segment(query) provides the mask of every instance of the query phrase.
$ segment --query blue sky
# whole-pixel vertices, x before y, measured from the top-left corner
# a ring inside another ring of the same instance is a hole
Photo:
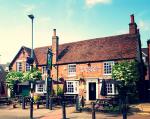
[[[1,16],[0,25],[0,63],[10,62],[14,57],[20,48],[23,44],[24,46],[31,47],[31,20],[26,16],[31,13],[35,15],[34,26],[34,47],[44,46],[51,45],[51,41],[52,31],[55,27],[57,30],[57,34],[60,39],[60,43],[64,43],[100,37],[110,36],[119,34],[128,33],[129,28],[128,25],[130,21],[130,15],[133,14],[135,15],[135,20],[137,24],[140,29],[142,44],[143,47],[146,47],[146,43],[147,39],[150,39],[150,12],[149,8],[150,2],[149,0],[0,0],[0,12]]]

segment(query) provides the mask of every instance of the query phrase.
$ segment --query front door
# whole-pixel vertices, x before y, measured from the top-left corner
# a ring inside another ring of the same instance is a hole
[[[89,85],[89,100],[96,100],[96,83],[94,82],[90,82]]]

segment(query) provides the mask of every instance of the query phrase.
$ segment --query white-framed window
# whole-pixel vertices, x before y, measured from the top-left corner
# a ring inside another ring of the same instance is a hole
[[[36,93],[45,93],[45,84],[36,84]]]
[[[66,94],[78,94],[79,92],[78,88],[79,84],[79,81],[66,81],[67,85],[67,90]]]
[[[106,85],[107,91],[107,95],[114,95],[115,93],[115,88],[113,83],[107,83]]]
[[[16,71],[20,71],[18,72],[22,71],[22,62],[16,62]]]
[[[30,63],[29,65],[26,61],[26,71],[30,71]]]
[[[107,81],[106,82],[106,89],[108,97],[110,95],[117,95],[118,93],[118,91],[116,87],[115,88],[115,83]],[[102,87],[102,79],[100,82],[100,90]]]
[[[76,64],[69,64],[68,67],[68,75],[71,76],[75,76],[76,74]]]
[[[46,74],[47,72],[46,66],[42,66],[42,74]]]
[[[114,61],[110,61],[108,62],[104,62],[104,75],[111,75],[112,71],[112,66],[114,65]]]

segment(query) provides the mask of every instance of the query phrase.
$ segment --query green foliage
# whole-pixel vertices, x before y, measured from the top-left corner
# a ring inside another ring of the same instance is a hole
[[[117,64],[116,63],[113,67],[112,74],[113,79],[116,80],[124,81],[125,85],[136,85],[136,83],[139,79],[140,75],[139,77],[138,63],[135,61],[123,61],[125,62],[121,62]]]
[[[21,82],[23,78],[23,73],[22,72],[18,72],[12,71],[8,73],[6,77],[6,82],[9,88],[12,89],[14,84],[15,84],[16,81]]]
[[[119,81],[118,85],[117,86],[119,94],[123,96],[127,94],[126,93],[128,94],[129,101],[132,102],[138,99],[138,94],[137,87],[136,85],[140,77],[139,73],[138,64],[136,61],[125,61],[114,65],[113,67],[112,74],[113,79]]]
[[[40,71],[38,69],[34,68],[32,72],[31,71],[23,73],[23,82],[30,80],[41,80],[42,79],[42,75]]]
[[[22,72],[11,71],[7,74],[6,78],[6,82],[8,86],[9,90],[10,89],[12,95],[14,91],[13,92],[13,88],[16,82],[21,83],[19,82],[24,82],[29,80],[33,80],[33,81],[37,80],[41,80],[42,79],[42,75],[40,71],[38,69],[34,68],[33,69],[32,73],[31,71],[22,73]]]

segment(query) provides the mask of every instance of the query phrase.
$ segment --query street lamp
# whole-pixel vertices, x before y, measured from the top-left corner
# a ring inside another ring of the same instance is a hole
[[[32,47],[31,54],[31,58],[33,58],[33,22],[34,16],[31,14],[27,16],[31,19],[32,23]]]
[[[33,22],[34,16],[31,14],[27,16],[31,19],[32,23],[32,46],[31,53],[31,57],[29,57],[27,58],[27,62],[30,64],[31,68],[31,73],[33,70],[33,64],[34,60],[33,55]]]
[[[27,57],[27,63],[30,64],[31,68],[31,72],[33,72],[33,64],[34,60],[33,55],[33,22],[34,16],[31,14],[27,16],[31,19],[32,23],[32,46],[31,53],[31,57]],[[34,89],[33,83],[31,78],[30,86],[31,90],[31,94],[30,105],[30,119],[33,119],[33,87]]]

